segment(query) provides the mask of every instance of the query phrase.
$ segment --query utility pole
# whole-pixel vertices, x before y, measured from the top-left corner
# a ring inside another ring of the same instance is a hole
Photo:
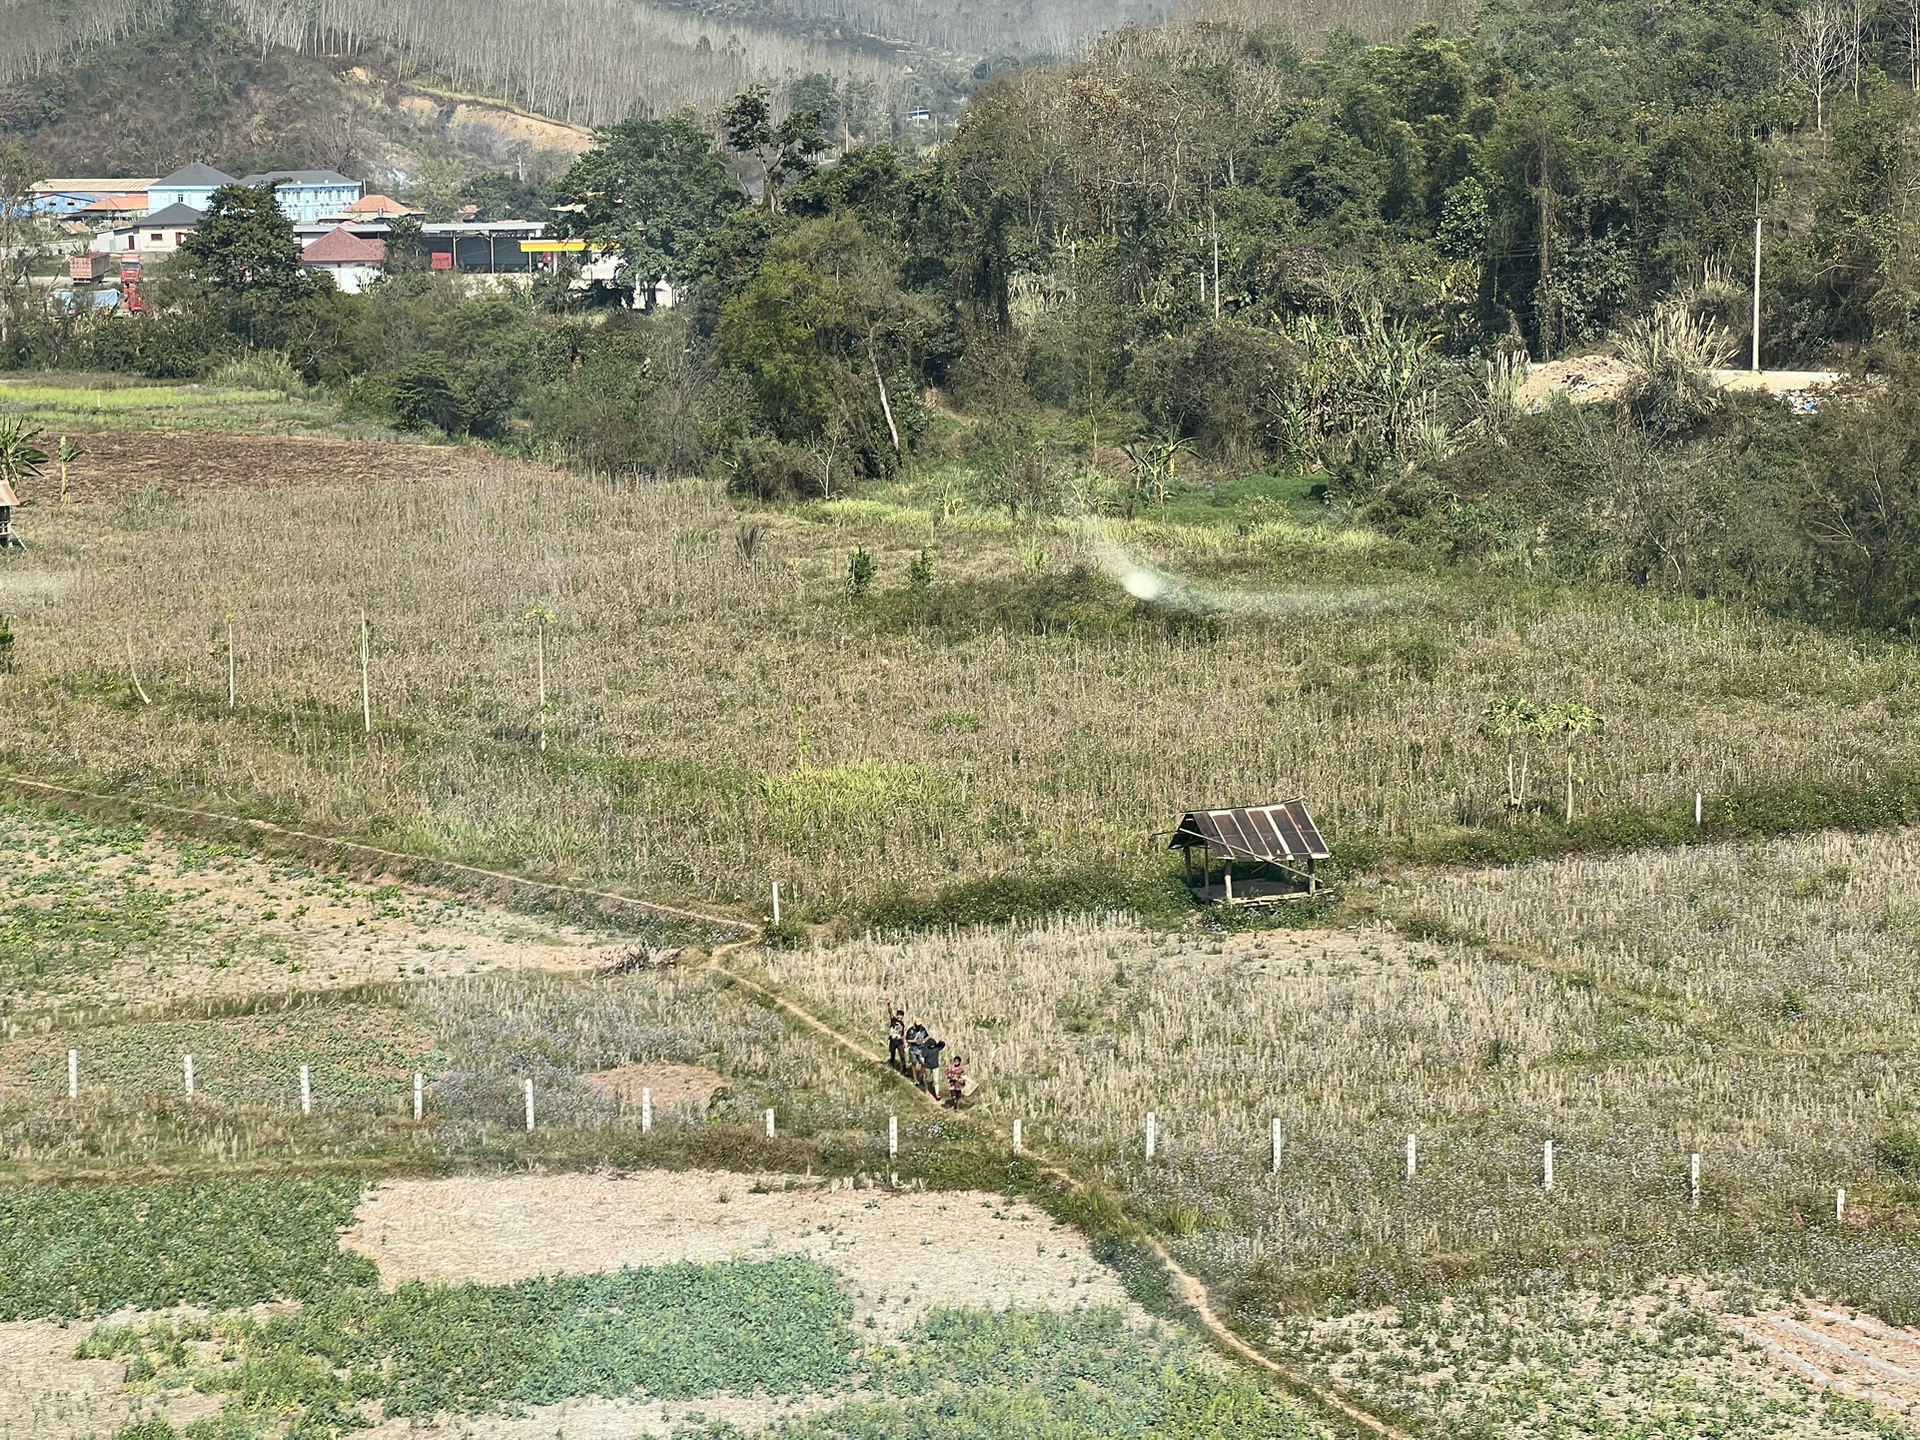
[[[1763,215],[1760,200],[1760,185],[1756,180],[1756,210],[1752,304],[1752,331],[1751,370],[1756,373],[1761,371],[1760,348],[1761,263]]]
[[[1216,326],[1221,318],[1220,273],[1219,233],[1216,224],[1212,230],[1213,268],[1213,316]]]

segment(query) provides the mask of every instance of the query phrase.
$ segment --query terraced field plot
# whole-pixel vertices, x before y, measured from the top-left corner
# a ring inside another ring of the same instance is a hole
[[[586,971],[616,962],[626,946],[620,935],[474,904],[422,889],[322,874],[296,864],[264,860],[229,847],[163,840],[141,826],[110,827],[17,805],[0,807],[0,1009],[12,1033],[31,1026],[30,1015],[51,1005],[163,1005],[238,998],[259,993],[509,969]]]
[[[1229,1373],[1131,1307],[1076,1233],[1000,1196],[899,1194],[765,1174],[748,1190],[739,1175],[450,1180],[382,1189],[361,1203],[347,1242],[380,1250],[380,1274],[327,1230],[354,1209],[356,1187],[233,1187],[202,1195],[120,1189],[77,1200],[33,1191],[13,1197],[12,1275],[39,1273],[38,1289],[0,1277],[0,1304],[9,1314],[87,1314],[136,1295],[142,1303],[90,1328],[30,1319],[0,1323],[0,1394],[21,1404],[15,1435],[72,1440],[142,1412],[202,1423],[217,1412],[224,1437],[373,1424],[372,1434],[479,1437],[740,1434],[782,1420],[812,1434],[906,1435],[929,1406],[961,1440],[1001,1435],[1009,1422],[1093,1426],[1110,1435],[1206,1436],[1228,1414],[1242,1434],[1277,1439],[1315,1433],[1290,1407]],[[80,1256],[48,1245],[54,1230],[82,1239],[139,1214],[145,1222],[113,1245],[113,1274],[90,1279]],[[223,1237],[205,1232],[198,1206],[227,1204],[261,1217]],[[213,1262],[187,1269],[165,1257],[184,1240]],[[102,1373],[109,1362],[124,1367],[117,1387]],[[137,1293],[118,1277],[146,1274]],[[262,1305],[263,1288],[288,1298]]]
[[[1283,1352],[1341,1384],[1345,1391],[1389,1412],[1421,1416],[1425,1432],[1445,1437],[1536,1437],[1601,1434],[1655,1437],[1736,1436],[1883,1437],[1914,1434],[1915,1391],[1870,1370],[1882,1349],[1914,1356],[1920,1340],[1864,1316],[1851,1323],[1837,1312],[1734,1286],[1678,1277],[1644,1290],[1501,1286],[1283,1326],[1275,1338]],[[1835,1357],[1833,1345],[1844,1345],[1852,1361]]]

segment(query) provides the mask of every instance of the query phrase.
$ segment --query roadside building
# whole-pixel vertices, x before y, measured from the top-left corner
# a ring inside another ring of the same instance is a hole
[[[198,226],[203,216],[202,211],[183,204],[173,204],[137,220],[120,223],[97,234],[90,248],[96,251],[157,257],[170,256]]]
[[[296,224],[316,222],[324,216],[337,215],[364,196],[364,185],[332,170],[291,170],[248,175],[241,183],[254,187],[274,185],[276,198],[281,208]]]
[[[149,213],[149,199],[145,190],[103,196],[74,212],[72,218],[96,228],[143,218]]]
[[[387,254],[386,241],[356,235],[341,225],[304,248],[301,263],[306,270],[330,275],[340,292],[358,295],[382,274]]]
[[[56,219],[71,218],[109,196],[144,194],[153,181],[149,179],[118,177],[61,177],[41,181],[30,188],[28,206],[34,215]]]
[[[231,176],[204,164],[197,163],[188,166],[148,186],[149,215],[180,204],[202,213],[207,210],[214,192],[218,189],[238,182]]]

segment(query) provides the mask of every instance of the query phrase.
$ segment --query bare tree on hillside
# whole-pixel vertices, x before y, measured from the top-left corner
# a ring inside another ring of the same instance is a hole
[[[1816,130],[1824,134],[1826,99],[1830,84],[1845,71],[1848,62],[1853,22],[1847,11],[1857,5],[1857,0],[1812,0],[1796,27],[1786,35],[1782,49],[1782,71],[1785,82],[1802,84],[1814,98],[1816,109]]]

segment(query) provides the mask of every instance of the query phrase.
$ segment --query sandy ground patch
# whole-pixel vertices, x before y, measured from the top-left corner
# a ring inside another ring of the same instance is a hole
[[[634,1440],[634,1436],[669,1437],[689,1425],[724,1422],[750,1433],[779,1421],[831,1409],[855,1397],[856,1393],[788,1400],[754,1396],[714,1396],[695,1401],[669,1403],[595,1399],[534,1407],[521,1417],[483,1416],[443,1417],[428,1423],[398,1418],[355,1434],[367,1440],[551,1440]]]
[[[74,1352],[92,1327],[87,1324],[67,1325],[42,1320],[0,1323],[0,1440],[106,1440],[132,1421],[160,1413],[177,1427],[217,1413],[224,1398],[183,1392],[161,1398],[129,1394],[124,1386],[125,1360],[75,1360]]]
[[[1532,413],[1544,409],[1555,392],[1563,393],[1576,404],[1616,400],[1625,390],[1629,377],[1626,365],[1616,356],[1599,354],[1576,356],[1530,365],[1520,391],[1521,404]],[[1843,378],[1838,372],[1726,369],[1714,371],[1715,386],[1730,393],[1768,393],[1787,400],[1797,408],[1810,411],[1817,407],[1817,393],[1833,388]]]
[[[649,1093],[655,1112],[688,1111],[705,1112],[716,1092],[728,1085],[724,1076],[704,1067],[665,1063],[655,1064],[627,1064],[605,1071],[582,1075],[580,1082],[604,1095],[617,1100],[626,1108],[638,1110]]]
[[[898,1336],[934,1307],[973,1307],[1113,1305],[1138,1314],[1116,1277],[1094,1259],[1083,1236],[1024,1203],[976,1192],[915,1193],[796,1184],[792,1189],[769,1188],[737,1173],[689,1171],[388,1181],[369,1194],[341,1243],[374,1259],[386,1288],[411,1280],[500,1284],[540,1275],[593,1273],[686,1261],[706,1263],[786,1253],[809,1256],[841,1274],[855,1307],[857,1328]]]

